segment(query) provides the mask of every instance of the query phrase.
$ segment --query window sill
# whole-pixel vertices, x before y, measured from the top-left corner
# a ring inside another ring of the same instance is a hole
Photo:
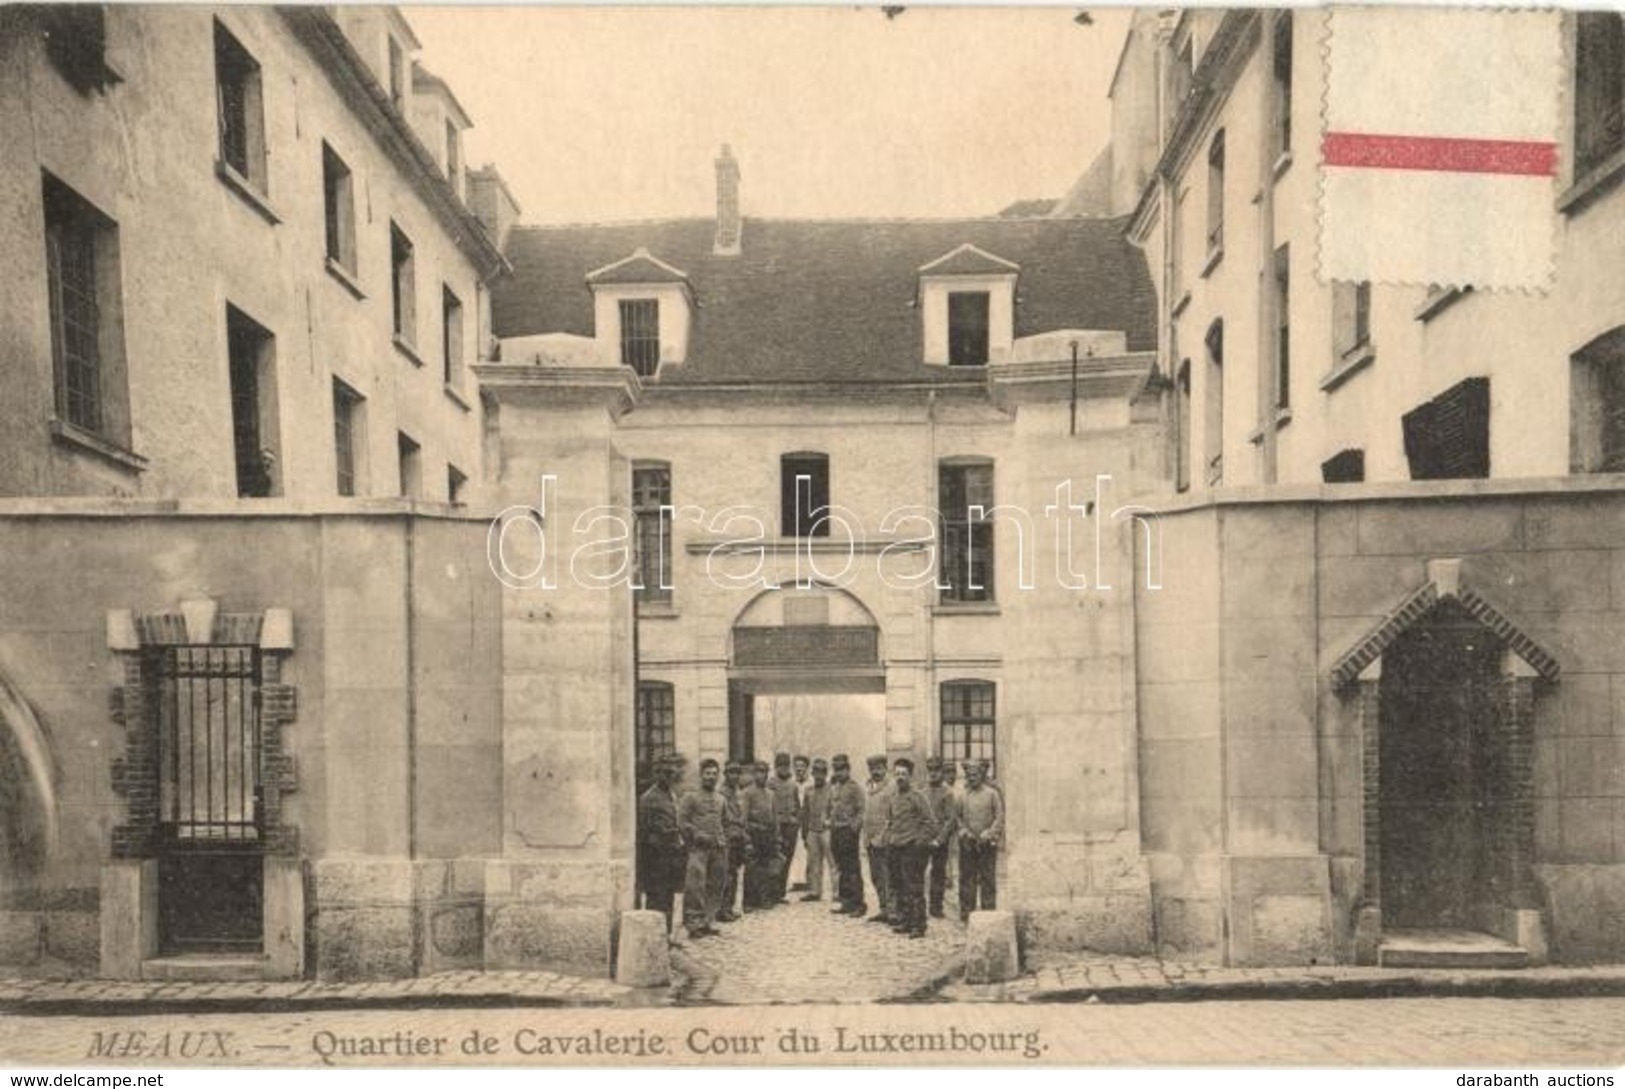
[[[1580,177],[1556,199],[1556,209],[1563,214],[1574,214],[1580,211],[1595,198],[1601,196],[1621,180],[1625,180],[1625,146]]]
[[[464,412],[472,412],[472,407],[461,391],[447,382],[443,387],[444,394]]]
[[[1415,312],[1415,320],[1426,322],[1450,306],[1470,292],[1472,288],[1450,288],[1427,296]]]
[[[1205,279],[1222,262],[1224,251],[1222,244],[1210,249],[1201,271],[1200,276]]]
[[[1322,391],[1330,392],[1375,361],[1375,349],[1368,340],[1345,353],[1341,359],[1320,381],[1319,387]]]
[[[675,620],[679,618],[680,614],[675,605],[669,601],[655,601],[637,600],[636,605],[636,612],[639,619],[665,620]]]
[[[392,342],[396,350],[406,357],[414,366],[421,368],[425,366],[425,362],[412,344],[399,334],[392,334]]]
[[[933,615],[952,616],[1002,616],[1002,610],[996,601],[982,601],[980,602],[939,602],[932,606]]]
[[[328,273],[351,293],[358,300],[366,300],[366,295],[352,272],[329,255],[325,260],[325,267]]]
[[[277,225],[281,223],[281,218],[267,198],[252,181],[245,177],[223,160],[217,159],[215,163],[216,174],[226,186],[234,192],[270,224]]]
[[[108,440],[53,416],[49,422],[53,442],[94,455],[125,470],[138,473],[144,471],[148,465],[148,459]]]
[[[1274,413],[1273,427],[1278,431],[1288,425],[1292,419],[1292,411],[1290,407],[1283,406],[1275,408]],[[1249,436],[1249,442],[1254,445],[1262,444],[1264,437],[1264,429],[1261,427],[1254,430]]]
[[[1171,317],[1178,318],[1189,305],[1191,301],[1191,293],[1186,290],[1174,304],[1170,312]]]

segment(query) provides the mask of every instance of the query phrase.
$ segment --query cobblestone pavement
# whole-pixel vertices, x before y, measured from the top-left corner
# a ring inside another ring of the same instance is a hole
[[[828,901],[798,902],[792,892],[792,902],[720,926],[720,936],[685,942],[674,950],[675,998],[679,1004],[704,1002],[734,1004],[870,1002],[905,998],[933,989],[959,968],[964,933],[962,923],[930,918],[926,938],[914,940],[893,933],[888,926],[831,914]]]
[[[34,1063],[52,1070],[95,1063],[128,1069],[140,1065],[318,1066],[399,1066],[433,1061],[521,1066],[573,1065],[595,1060],[619,1063],[752,1064],[1020,1064],[1444,1065],[1512,1073],[1553,1065],[1610,1066],[1625,1061],[1625,999],[1415,999],[963,1007],[942,1005],[814,1006],[762,1011],[748,1025],[718,1021],[722,1011],[695,1009],[300,1010],[179,1016],[0,1016],[0,1064]],[[1017,1039],[999,1052],[971,1047],[923,1049],[906,1054],[871,1042],[891,1034],[945,1035],[954,1031]],[[775,1045],[789,1024],[824,1040],[821,1054],[788,1054]],[[759,1047],[716,1052],[718,1033],[759,1032]],[[612,1051],[602,1041],[609,1034],[624,1040],[660,1040],[658,1053],[624,1045]],[[571,1054],[542,1050],[549,1038],[579,1040]],[[464,1043],[475,1031],[494,1041],[488,1050],[468,1050]]]
[[[1430,994],[1625,995],[1625,966],[1583,967],[1561,966],[1497,970],[1382,968],[1343,965],[1267,968],[1191,964],[1157,959],[1095,955],[1029,957],[1029,974],[1003,984],[975,985],[954,981],[940,989],[941,997],[963,1001],[1079,1001],[1095,995],[1104,1001],[1153,1001],[1208,997],[1290,997],[1331,991],[1341,996],[1384,995],[1425,992]]]

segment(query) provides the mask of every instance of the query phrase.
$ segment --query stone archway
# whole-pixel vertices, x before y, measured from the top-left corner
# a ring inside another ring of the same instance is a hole
[[[1560,671],[1556,660],[1476,591],[1461,586],[1459,559],[1429,561],[1426,582],[1332,667],[1331,683],[1355,701],[1362,739],[1364,874],[1355,927],[1355,961],[1375,964],[1385,930],[1421,925],[1486,931],[1522,948],[1533,962],[1544,959],[1546,947],[1534,877],[1533,712],[1537,682],[1554,683]]]

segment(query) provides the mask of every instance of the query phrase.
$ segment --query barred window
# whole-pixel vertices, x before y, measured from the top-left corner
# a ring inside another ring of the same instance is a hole
[[[51,321],[56,410],[60,418],[78,428],[121,442],[127,437],[119,431],[108,397],[123,394],[114,387],[121,374],[108,373],[122,365],[122,340],[117,327],[118,303],[117,226],[80,196],[48,174],[43,184],[48,291]]]
[[[994,600],[993,572],[994,548],[993,522],[988,513],[994,505],[992,462],[948,463],[939,466],[940,562],[940,589],[942,602],[978,602]]]
[[[672,599],[671,582],[671,478],[669,466],[661,462],[634,467],[632,485],[636,537],[638,584],[636,599],[643,602],[668,602]]]
[[[994,777],[996,766],[996,713],[995,686],[992,682],[976,681],[950,681],[942,684],[940,690],[941,703],[940,720],[941,726],[940,753],[945,762],[986,761],[990,778]]]
[[[635,730],[635,757],[637,786],[639,795],[653,782],[653,769],[656,759],[676,752],[674,691],[671,683],[646,681],[638,685]]]
[[[653,376],[658,369],[660,359],[659,302],[654,299],[621,300],[619,306],[620,320],[621,360],[623,365],[630,367],[641,377]]]

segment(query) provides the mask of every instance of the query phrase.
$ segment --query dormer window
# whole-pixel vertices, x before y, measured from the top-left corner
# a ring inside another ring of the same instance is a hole
[[[660,359],[659,304],[658,299],[624,299],[619,301],[620,325],[620,349],[622,366],[630,367],[642,377],[652,376],[658,369]]]
[[[949,347],[949,364],[957,366],[984,366],[988,363],[990,293],[986,291],[966,292],[950,292],[948,299]]]
[[[642,248],[628,257],[590,273],[585,277],[594,295],[596,338],[602,360],[614,359],[643,378],[655,377],[662,365],[681,364],[685,359],[694,301],[686,274],[658,259]]]
[[[1013,343],[1015,289],[1019,266],[966,243],[919,269],[919,304],[921,313],[924,363],[957,366],[986,366],[1007,359]]]

